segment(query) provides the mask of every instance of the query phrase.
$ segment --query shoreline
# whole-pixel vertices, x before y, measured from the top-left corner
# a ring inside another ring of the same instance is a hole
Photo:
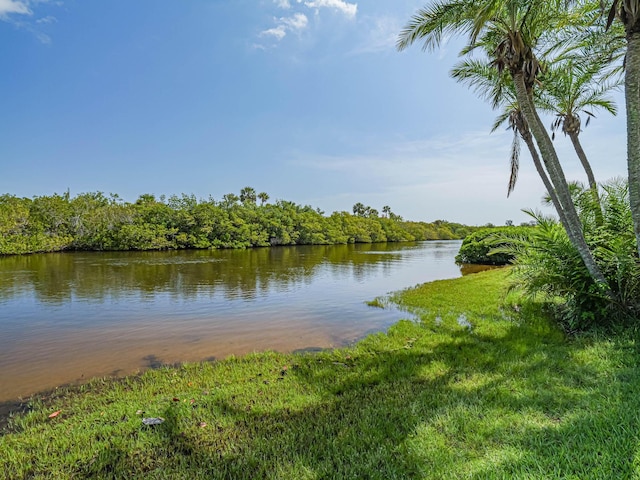
[[[634,426],[640,423],[640,371],[636,357],[636,339],[630,334],[568,337],[543,314],[542,306],[506,292],[508,270],[494,270],[460,278],[430,282],[394,294],[392,299],[420,317],[420,321],[401,320],[384,333],[371,334],[352,346],[310,354],[283,354],[267,352],[155,370],[117,380],[94,380],[86,385],[58,390],[28,413],[14,417],[0,439],[0,478],[136,477],[157,478],[425,478],[534,478],[574,475],[583,478],[630,478],[640,473],[634,461],[640,436]]]
[[[248,351],[239,355],[231,354],[219,359],[212,357],[194,361],[186,361],[153,365],[135,372],[123,375],[115,375],[95,376],[80,380],[73,381],[50,387],[19,397],[0,400],[0,435],[13,415],[26,413],[30,411],[30,405],[34,403],[47,403],[57,396],[75,392],[95,382],[108,383],[120,383],[135,378],[140,378],[150,371],[162,369],[177,369],[184,365],[197,365],[207,363],[225,362],[229,359],[234,360],[256,355],[273,354],[286,356],[304,354],[313,354],[338,350],[347,349],[354,346],[373,335],[382,334],[392,326],[392,325],[383,330],[363,335],[351,342],[337,347],[308,347],[288,352],[281,352],[273,349]],[[481,272],[498,270],[504,267],[468,264],[466,275],[474,275]],[[395,309],[402,310],[398,303],[391,301]],[[448,281],[450,280],[436,280],[425,283],[427,285],[435,282]]]

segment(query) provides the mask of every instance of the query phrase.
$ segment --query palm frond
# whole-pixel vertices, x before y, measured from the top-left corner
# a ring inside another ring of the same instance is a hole
[[[501,113],[501,114],[497,116],[491,129],[491,133],[493,133],[494,132],[504,124],[504,122],[508,120],[510,116],[510,110],[506,110]],[[512,128],[510,125],[508,128]]]
[[[514,131],[514,137],[512,143],[510,159],[510,175],[508,185],[507,197],[509,197],[515,187],[517,180],[519,171],[520,159],[520,135],[518,131]]]
[[[453,35],[462,35],[470,31],[473,25],[472,18],[469,18],[469,2],[462,0],[457,1],[438,1],[418,11],[410,20],[400,33],[396,43],[397,49],[401,51],[418,41],[423,41],[423,50],[432,50],[441,45],[444,40]]]
[[[499,72],[491,66],[489,62],[485,60],[468,59],[457,64],[451,70],[450,75],[459,82],[466,84],[481,98],[488,101],[494,109],[507,102],[511,102],[515,101],[515,94],[512,81],[506,74]]]

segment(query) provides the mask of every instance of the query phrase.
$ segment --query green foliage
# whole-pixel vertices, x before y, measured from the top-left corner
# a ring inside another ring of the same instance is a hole
[[[529,211],[539,224],[527,242],[512,245],[511,253],[515,255],[516,286],[520,287],[530,296],[541,295],[549,301],[565,328],[572,331],[600,327],[608,327],[640,319],[640,264],[635,246],[632,220],[628,200],[628,188],[625,182],[613,181],[602,186],[600,195],[602,216],[590,190],[577,185],[572,186],[574,200],[583,224],[586,239],[598,265],[606,278],[610,292],[592,279],[574,246],[569,240],[563,228],[554,220]]]
[[[0,253],[11,254],[18,254],[61,250],[67,247],[72,239],[68,225],[68,213],[65,208],[68,197],[62,197],[55,195],[51,197],[37,197],[33,200],[21,198],[10,195],[1,195],[0,200]]]
[[[442,220],[437,220],[431,223],[419,222],[410,222],[412,221],[403,222],[403,226],[409,234],[413,236],[416,241],[431,240],[437,240],[460,239],[464,238],[469,234],[477,229],[477,227],[472,227],[456,223],[453,223]]]
[[[257,193],[252,187],[244,187],[238,195],[227,193],[219,202],[213,199],[199,200],[193,195],[170,196],[167,200],[143,193],[134,203],[125,202],[116,195],[105,196],[102,192],[84,193],[72,198],[68,194],[37,197],[30,199],[6,195],[0,196],[0,254],[18,254],[64,250],[151,250],[174,249],[241,248],[283,245],[368,243],[461,238],[474,228],[439,220],[433,223],[405,222],[386,205],[381,217],[376,209],[360,204],[353,215],[346,212],[335,212],[329,216],[314,208],[283,200],[267,203],[270,197],[266,192]]]
[[[460,263],[494,265],[505,265],[511,263],[514,258],[514,254],[508,247],[515,241],[520,242],[524,239],[528,238],[532,230],[532,227],[518,226],[520,227],[509,226],[505,227],[500,227],[484,228],[476,231],[465,238],[458,254],[456,257],[456,262]]]

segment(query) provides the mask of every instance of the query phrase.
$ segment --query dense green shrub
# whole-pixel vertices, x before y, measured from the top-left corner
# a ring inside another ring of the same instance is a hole
[[[358,214],[335,212],[329,216],[314,208],[282,200],[266,204],[269,196],[247,187],[238,195],[226,194],[220,202],[213,199],[199,200],[193,195],[172,196],[165,200],[149,194],[142,195],[133,203],[125,202],[116,195],[105,196],[102,192],[80,194],[72,199],[69,194],[37,197],[30,199],[7,195],[0,196],[0,254],[17,254],[65,250],[149,250],[172,249],[241,248],[281,245],[368,243],[461,238],[474,228],[439,220],[432,223],[418,222],[405,222],[386,207],[384,217],[374,209],[365,206]]]
[[[600,206],[594,202],[592,193],[588,189],[574,188],[574,200],[582,221],[586,239],[598,265],[606,277],[608,285],[602,285],[595,282],[588,272],[578,253],[557,221],[529,211],[538,223],[538,228],[533,229],[529,241],[512,245],[511,252],[515,257],[515,284],[531,296],[541,296],[547,299],[565,328],[572,331],[619,324],[626,321],[636,321],[640,319],[640,262],[638,258],[628,197],[628,185],[621,181],[612,181],[602,186],[600,194]]]
[[[505,227],[498,227],[482,228],[467,236],[464,240],[455,261],[459,263],[495,265],[505,265],[511,263],[514,259],[514,254],[508,247],[514,240],[519,242],[529,237],[532,227],[518,226],[520,227],[509,226]]]

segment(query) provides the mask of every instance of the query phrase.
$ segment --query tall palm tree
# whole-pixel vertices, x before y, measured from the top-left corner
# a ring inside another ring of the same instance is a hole
[[[610,2],[601,0],[601,6],[610,5],[607,26],[610,27],[616,17],[624,27],[626,40],[625,75],[625,99],[627,119],[627,154],[629,197],[637,245],[637,249],[640,257],[640,0],[614,0]]]
[[[364,216],[367,208],[365,205],[360,202],[356,202],[358,203],[354,204],[352,210],[354,215],[359,216]]]
[[[569,237],[578,251],[590,274],[598,283],[607,286],[606,280],[596,263],[584,237],[581,224],[563,171],[551,139],[540,118],[533,102],[533,88],[541,69],[534,51],[544,33],[552,28],[562,16],[565,0],[439,0],[420,10],[412,18],[400,34],[397,44],[398,49],[402,50],[419,40],[423,41],[423,49],[433,49],[451,35],[467,34],[470,44],[466,51],[472,50],[478,39],[483,40],[478,44],[485,45],[492,42],[497,45],[492,54],[493,64],[500,72],[507,71],[513,81],[518,104],[536,142],[555,192],[558,197],[560,210],[564,212],[561,219]]]
[[[556,118],[551,127],[553,132],[560,130],[569,137],[586,174],[590,188],[592,192],[596,207],[600,204],[597,183],[589,161],[580,141],[579,137],[582,127],[581,114],[586,115],[585,128],[595,116],[593,112],[597,109],[602,109],[614,115],[618,112],[615,103],[607,94],[619,86],[621,81],[619,76],[613,76],[608,72],[602,73],[605,66],[602,62],[606,59],[592,57],[578,62],[573,58],[549,65],[544,75],[543,87],[537,101],[540,108],[556,114]]]
[[[261,203],[261,207],[262,206],[269,200],[270,196],[265,192],[260,192],[259,194],[258,192],[257,198],[260,199]]]
[[[503,72],[499,72],[485,61],[471,59],[460,62],[452,69],[451,74],[453,78],[470,86],[481,97],[489,101],[494,109],[502,107],[502,111],[495,121],[491,131],[493,132],[502,126],[506,122],[514,134],[510,156],[510,174],[507,192],[508,197],[513,190],[517,180],[519,169],[520,147],[519,140],[523,139],[529,151],[536,169],[543,183],[551,201],[561,219],[562,225],[566,223],[563,210],[540,158],[530,130],[517,101],[514,86],[509,77]]]
[[[241,189],[239,197],[240,201],[245,205],[250,204],[255,204],[257,198],[255,189],[249,186],[248,186]]]

